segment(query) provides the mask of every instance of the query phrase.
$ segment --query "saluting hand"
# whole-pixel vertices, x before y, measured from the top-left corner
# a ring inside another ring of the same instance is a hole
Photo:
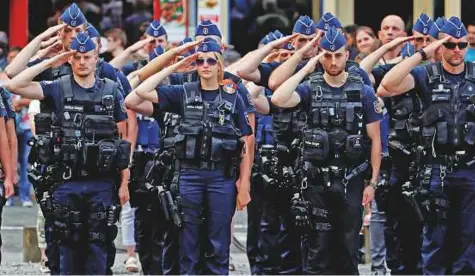
[[[69,57],[73,56],[77,51],[76,50],[73,50],[65,52],[59,54],[48,60],[48,65],[53,68],[56,68],[68,61]]]
[[[189,42],[182,45],[174,48],[169,51],[171,51],[176,55],[183,55],[194,49],[203,42],[201,41],[192,41],[194,42]]]
[[[195,62],[198,57],[198,53],[196,53],[183,59],[175,64],[176,67],[175,72],[181,72],[181,73],[189,71],[189,67]]]
[[[305,70],[303,71],[308,75],[314,72],[317,65],[320,59],[323,55],[323,52],[310,59],[307,63],[301,70]]]
[[[63,23],[62,24],[56,25],[49,28],[45,31],[39,35],[37,36],[41,41],[45,41],[51,38],[52,36],[57,34],[57,32],[64,28],[67,24]]]
[[[445,36],[447,37],[438,40],[431,43],[427,46],[423,48],[424,51],[427,57],[428,58],[432,58],[434,55],[436,51],[443,43],[447,42],[450,38],[450,36]]]
[[[289,35],[270,42],[271,43],[268,43],[269,46],[275,49],[279,49],[283,46],[290,42],[296,37],[300,34],[296,33],[295,34]]]

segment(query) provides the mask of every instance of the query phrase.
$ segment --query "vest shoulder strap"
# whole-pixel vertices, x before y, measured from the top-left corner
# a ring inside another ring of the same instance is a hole
[[[196,101],[202,102],[202,99],[200,87],[200,83],[198,82],[188,82],[183,85],[184,86],[185,94],[185,101],[184,103],[185,105],[192,102],[198,102]]]
[[[475,63],[473,62],[465,62],[465,78],[466,80],[474,82],[475,80]]]
[[[429,84],[432,84],[436,82],[440,82],[445,79],[443,74],[443,70],[440,62],[436,62],[438,63],[431,63],[424,65],[425,68],[428,76]]]
[[[71,75],[65,75],[59,78],[60,84],[64,99],[67,101],[69,101],[73,98],[72,83]]]

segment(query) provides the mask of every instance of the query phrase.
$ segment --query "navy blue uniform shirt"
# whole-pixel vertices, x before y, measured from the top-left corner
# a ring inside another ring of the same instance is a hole
[[[159,100],[159,105],[154,105],[154,109],[160,108],[160,111],[175,113],[183,116],[184,106],[183,99],[183,95],[185,92],[183,85],[171,85],[169,86],[161,86],[157,89],[157,93]],[[236,125],[240,130],[243,136],[246,136],[252,134],[252,130],[248,122],[246,109],[245,108],[244,101],[239,94],[236,103],[236,110],[238,115]],[[219,90],[202,90],[202,95],[203,101],[212,101],[218,96]],[[221,91],[223,98],[229,97],[230,102],[231,100],[231,95],[223,91]],[[154,110],[154,114],[158,112]]]

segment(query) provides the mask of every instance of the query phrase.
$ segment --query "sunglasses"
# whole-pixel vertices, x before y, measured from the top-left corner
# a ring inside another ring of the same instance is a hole
[[[414,41],[418,43],[423,43],[425,42],[430,43],[430,38],[426,37],[428,38],[420,37],[416,37],[415,39],[414,37]]]
[[[458,47],[460,50],[464,49],[468,46],[468,42],[462,42],[456,43],[450,42],[446,42],[442,44],[445,45],[443,46],[447,48],[448,49],[454,50],[452,49],[455,49],[458,45]]]
[[[209,58],[205,59],[201,58],[199,58],[196,60],[196,64],[199,66],[203,66],[205,62],[209,65],[213,66],[217,64],[218,62],[218,60],[217,59]]]

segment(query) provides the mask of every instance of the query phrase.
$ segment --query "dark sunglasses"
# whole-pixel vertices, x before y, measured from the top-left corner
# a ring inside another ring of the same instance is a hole
[[[442,44],[445,45],[443,46],[447,48],[448,49],[454,50],[452,49],[455,49],[458,45],[458,47],[460,50],[464,49],[468,46],[468,42],[462,42],[456,43],[450,42],[446,42]]]
[[[414,41],[418,43],[423,43],[425,42],[430,43],[430,38],[419,37],[415,37],[417,38],[414,38]]]
[[[213,66],[217,64],[218,60],[217,59],[209,58],[205,59],[199,58],[196,60],[196,64],[199,66],[203,66],[205,62],[209,65]]]

